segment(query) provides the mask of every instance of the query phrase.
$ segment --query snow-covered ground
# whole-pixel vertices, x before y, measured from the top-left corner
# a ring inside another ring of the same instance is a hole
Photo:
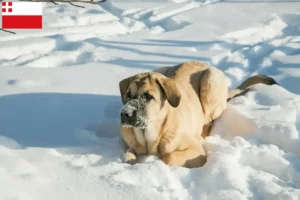
[[[145,199],[212,200],[278,200],[300,200],[300,2],[295,0],[197,0],[110,0],[100,5],[88,5],[84,8],[74,7],[68,4],[44,4],[44,28],[40,31],[26,31],[16,30],[16,35],[0,32],[0,200],[94,200]],[[217,122],[212,135],[205,140],[208,153],[208,161],[203,168],[193,169],[166,166],[154,157],[143,158],[138,164],[132,166],[121,162],[123,148],[119,134],[118,117],[121,104],[118,86],[118,82],[125,77],[160,66],[174,65],[189,60],[198,60],[217,66],[226,73],[231,88],[236,87],[241,81],[254,74],[263,73],[272,76],[281,86],[269,86],[259,85],[245,96],[231,100],[229,108]]]

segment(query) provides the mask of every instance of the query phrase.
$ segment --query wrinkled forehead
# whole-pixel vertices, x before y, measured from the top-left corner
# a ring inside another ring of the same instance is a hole
[[[156,83],[154,79],[149,73],[147,73],[139,75],[133,79],[129,87],[129,91],[133,94],[141,94],[147,91],[152,91],[156,89]]]

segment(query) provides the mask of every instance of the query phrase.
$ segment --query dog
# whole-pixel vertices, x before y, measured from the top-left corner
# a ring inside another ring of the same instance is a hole
[[[231,99],[244,94],[252,87],[259,83],[270,85],[277,84],[273,78],[263,75],[259,75],[253,76],[244,81],[240,86],[229,93],[225,74],[217,68],[197,61],[188,61],[175,66],[159,68],[150,72],[141,73],[124,79],[119,82],[119,88],[123,105],[120,112],[120,131],[123,139],[127,146],[124,161],[131,164],[135,163],[138,155],[154,155],[158,157],[166,164],[170,166],[178,166],[190,168],[202,167],[206,161],[206,154],[203,146],[205,137],[208,136],[213,122],[220,116],[227,107],[227,102]]]

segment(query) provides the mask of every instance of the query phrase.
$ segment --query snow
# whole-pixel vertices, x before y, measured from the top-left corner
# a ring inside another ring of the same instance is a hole
[[[0,32],[0,200],[107,199],[111,200],[126,199],[181,199],[222,200],[265,199],[300,200],[300,66],[300,4],[295,1],[265,0],[203,0],[199,1],[187,0],[111,0],[99,5],[83,5],[87,8],[80,8],[65,4],[43,4],[44,28],[39,31],[16,30],[16,35]],[[192,169],[166,166],[154,156],[141,157],[138,163],[132,166],[121,162],[124,150],[118,126],[121,101],[118,84],[123,78],[161,66],[172,66],[188,60],[198,60],[219,67],[226,75],[231,89],[253,74],[263,73],[272,77],[280,84],[271,86],[258,85],[246,95],[231,100],[228,108],[215,123],[212,133],[205,141],[205,148],[208,153],[208,161],[202,168]]]

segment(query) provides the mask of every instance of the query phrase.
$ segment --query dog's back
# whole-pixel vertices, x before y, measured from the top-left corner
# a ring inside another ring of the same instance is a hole
[[[189,61],[175,66],[158,68],[158,69],[154,71],[160,73],[174,80],[180,92],[182,97],[180,105],[176,109],[176,113],[182,116],[180,125],[182,126],[182,131],[189,130],[194,134],[201,135],[203,126],[209,123],[214,119],[220,116],[226,108],[227,104],[228,89],[225,74],[218,69],[197,61]]]

